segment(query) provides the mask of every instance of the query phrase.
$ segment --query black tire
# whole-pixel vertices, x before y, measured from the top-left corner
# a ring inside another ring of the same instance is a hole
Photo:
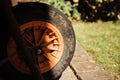
[[[20,26],[25,23],[33,21],[42,21],[50,23],[56,27],[59,31],[61,34],[63,38],[64,45],[63,54],[61,58],[57,64],[54,68],[44,73],[43,74],[45,80],[55,80],[60,77],[60,76],[62,73],[66,68],[69,64],[72,58],[74,53],[75,47],[76,42],[75,37],[74,31],[70,22],[63,13],[62,13],[58,10],[53,7],[43,3],[31,2],[27,3],[21,3],[13,8],[13,11],[15,15],[17,21],[19,25]],[[21,80],[21,79],[23,80],[23,78],[19,79],[17,79],[23,76],[27,79],[24,80],[33,80],[28,78],[30,78],[30,76],[29,75],[20,73],[20,72],[13,68],[15,67],[11,66],[12,67],[5,70],[11,69],[11,72],[7,71],[9,72],[8,76],[10,74],[14,74],[9,76],[7,80],[11,78],[13,80]],[[17,77],[18,76],[20,77]]]

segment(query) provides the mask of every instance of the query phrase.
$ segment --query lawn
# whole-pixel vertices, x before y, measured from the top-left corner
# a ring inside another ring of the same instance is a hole
[[[120,80],[120,22],[115,23],[111,22],[105,22],[99,21],[95,23],[94,23],[74,22],[73,25],[75,32],[77,40],[81,46],[85,48],[88,53],[92,56],[93,56],[93,57],[97,63],[110,73],[114,76],[115,76],[115,80]]]

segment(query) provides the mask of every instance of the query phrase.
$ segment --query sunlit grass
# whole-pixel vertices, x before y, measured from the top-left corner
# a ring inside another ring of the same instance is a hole
[[[91,23],[77,22],[73,23],[73,25],[76,35],[76,37],[81,46],[82,46],[86,49],[89,54],[93,56],[93,57],[96,61],[99,64],[105,69],[109,72],[113,74],[115,76],[116,80],[120,80],[120,25],[119,23],[107,22],[102,22],[100,21],[96,23]]]

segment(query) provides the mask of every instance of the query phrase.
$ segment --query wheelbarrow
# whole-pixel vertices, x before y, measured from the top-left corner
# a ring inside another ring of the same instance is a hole
[[[59,80],[59,79],[63,72],[67,67],[69,65],[74,53],[76,41],[74,31],[70,21],[67,18],[64,14],[57,9],[47,4],[38,2],[19,2],[17,5],[11,6],[11,1],[5,0],[0,0],[0,26],[1,24],[0,34],[1,40],[0,45],[0,80],[10,80],[8,79],[15,80],[44,80]],[[41,78],[36,78],[36,77],[40,77]]]

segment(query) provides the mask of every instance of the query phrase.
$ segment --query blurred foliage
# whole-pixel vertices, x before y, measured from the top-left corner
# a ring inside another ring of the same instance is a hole
[[[72,10],[72,6],[70,2],[66,2],[63,0],[48,0],[48,4],[52,5],[53,6],[61,11],[66,15],[67,15],[68,17],[72,15],[70,13]]]
[[[76,6],[72,5],[70,1],[68,0],[69,1],[61,0],[48,0],[48,2],[47,3],[53,6],[58,9],[66,15],[66,16],[76,20],[80,20],[80,14],[77,9]]]
[[[111,21],[109,20],[116,21],[118,19],[117,16],[120,12],[120,0],[34,0],[32,1],[37,1],[44,2],[48,4],[53,6],[63,12],[66,16],[71,18],[75,20],[80,20],[80,19],[86,22],[89,21],[91,22],[100,20],[105,21]]]
[[[92,21],[90,22],[99,20],[106,21],[111,21],[109,20],[116,21],[117,20],[117,16],[120,11],[120,0],[79,0],[78,4],[79,2],[78,10],[81,14],[81,19],[84,21]]]
[[[70,3],[72,2],[68,0],[69,1],[65,0],[34,0],[32,1],[37,1],[41,2],[46,3],[53,6],[58,9],[62,12],[68,17],[71,19],[78,20],[80,20],[80,13],[78,11],[76,6]]]

